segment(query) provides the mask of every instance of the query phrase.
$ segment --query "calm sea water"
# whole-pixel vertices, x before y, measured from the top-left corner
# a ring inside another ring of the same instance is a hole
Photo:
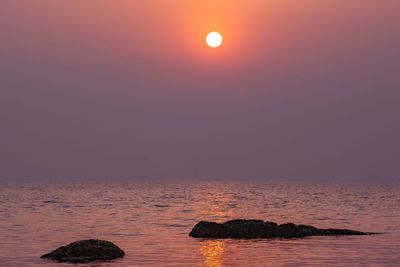
[[[38,257],[60,246],[76,240],[94,238],[109,240],[120,246],[127,254],[125,258],[112,262],[86,264],[82,266],[293,266],[400,266],[400,184],[355,184],[269,183],[144,183],[104,184],[0,185],[0,266],[74,266],[43,260]],[[275,221],[279,223],[292,222],[324,227],[348,228],[364,231],[384,232],[384,234],[374,236],[320,237],[292,240],[198,240],[187,236],[192,227],[200,220],[226,221],[235,218],[254,218]]]

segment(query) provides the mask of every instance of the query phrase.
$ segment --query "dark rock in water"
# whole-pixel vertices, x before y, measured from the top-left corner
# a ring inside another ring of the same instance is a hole
[[[213,222],[209,222],[203,221],[197,224],[192,230],[189,235],[196,238],[205,238],[224,239],[228,238],[233,239],[244,239],[267,238],[299,238],[311,236],[328,236],[351,235],[368,235],[369,233],[343,229],[319,229],[312,226],[302,225],[296,225],[292,223],[283,224],[279,225],[273,222],[265,222],[261,220],[232,220],[221,224]]]
[[[111,260],[123,257],[125,255],[124,251],[114,244],[108,241],[96,240],[86,240],[82,241],[77,241],[65,246],[63,246],[45,255],[40,257],[43,258],[54,260],[61,262],[77,263],[81,263],[95,261],[104,261]]]

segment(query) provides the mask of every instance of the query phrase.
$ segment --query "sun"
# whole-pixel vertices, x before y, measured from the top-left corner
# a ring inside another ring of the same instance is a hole
[[[222,45],[223,38],[221,34],[217,32],[211,32],[207,35],[206,40],[206,42],[209,47],[213,48],[217,48]]]

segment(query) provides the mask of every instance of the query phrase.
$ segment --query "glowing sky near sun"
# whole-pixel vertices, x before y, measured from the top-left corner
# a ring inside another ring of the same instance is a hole
[[[135,1],[121,0],[111,3],[105,0],[93,1],[56,1],[44,0],[39,2],[27,1],[3,2],[2,31],[5,36],[11,35],[11,40],[2,45],[14,45],[12,38],[21,45],[27,41],[32,52],[48,51],[48,53],[60,51],[59,56],[71,57],[80,53],[96,56],[115,58],[135,58],[139,57],[148,62],[174,60],[198,63],[208,58],[210,52],[204,44],[204,36],[211,31],[219,31],[224,37],[224,48],[213,54],[214,62],[228,60],[235,64],[243,64],[245,60],[253,64],[265,59],[284,60],[286,64],[291,59],[284,59],[290,52],[296,56],[303,50],[312,49],[323,49],[323,44],[329,42],[336,47],[332,53],[341,53],[349,47],[339,47],[353,40],[360,42],[376,36],[393,18],[400,5],[394,1],[385,1],[378,5],[374,0],[335,1],[331,0],[324,1],[304,0],[300,1],[278,0],[239,0],[235,1],[215,0],[196,1],[192,0],[141,0]],[[8,7],[13,12],[6,12]]]
[[[398,68],[400,59],[400,1],[386,0],[201,0],[39,0],[0,1],[0,163],[0,177],[122,177],[196,178],[337,177],[363,178],[386,177],[399,177],[398,160],[400,128],[398,121],[400,85]],[[205,42],[205,36],[212,31],[219,31],[223,37],[223,45],[217,49],[210,49]]]

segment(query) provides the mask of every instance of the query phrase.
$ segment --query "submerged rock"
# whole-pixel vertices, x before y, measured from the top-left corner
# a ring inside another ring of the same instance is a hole
[[[299,238],[311,236],[328,236],[351,235],[368,235],[369,233],[344,229],[319,229],[315,227],[306,225],[296,225],[292,223],[283,224],[279,225],[273,222],[265,222],[261,220],[242,220],[233,220],[222,223],[209,222],[203,221],[198,223],[189,234],[191,237],[200,238],[207,238],[224,239],[228,238],[233,239],[244,239],[267,238]]]
[[[54,260],[61,262],[78,263],[88,262],[95,261],[104,261],[111,260],[123,257],[125,255],[124,251],[114,244],[108,241],[98,240],[85,240],[81,241],[78,241],[59,248],[40,257],[43,258]]]

